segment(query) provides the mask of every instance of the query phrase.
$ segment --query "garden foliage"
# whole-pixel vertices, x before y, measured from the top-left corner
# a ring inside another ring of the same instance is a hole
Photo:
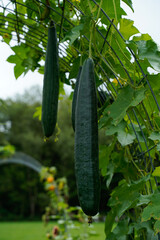
[[[47,39],[47,30],[51,18],[56,23],[59,42],[60,74],[61,85],[60,92],[61,98],[64,84],[70,85],[74,90],[74,81],[78,73],[79,67],[90,54],[95,62],[96,87],[105,89],[109,99],[99,111],[99,131],[105,131],[106,136],[110,136],[110,140],[99,145],[100,153],[100,169],[108,196],[105,227],[106,240],[145,239],[159,239],[156,234],[160,232],[159,224],[160,214],[158,201],[159,197],[159,189],[158,185],[160,180],[159,161],[160,140],[159,133],[160,126],[159,115],[160,109],[159,105],[160,99],[160,54],[159,47],[148,34],[141,34],[132,20],[128,19],[122,3],[127,5],[133,11],[132,0],[95,0],[49,1],[25,1],[20,0],[11,2],[0,14],[0,19],[6,17],[0,28],[2,40],[11,46],[13,54],[6,60],[14,65],[14,71],[16,79],[22,74],[26,74],[29,70],[33,71],[37,70],[43,74],[44,70],[43,62],[45,54]],[[16,30],[10,19],[18,23]],[[7,11],[11,4],[15,11]],[[12,41],[17,38],[17,42]],[[72,99],[72,92],[70,98]]]

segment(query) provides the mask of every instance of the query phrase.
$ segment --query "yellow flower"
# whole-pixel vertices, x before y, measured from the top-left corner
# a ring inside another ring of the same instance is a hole
[[[113,78],[115,79],[111,82],[114,83],[115,83],[116,87],[120,82],[120,84],[124,84],[123,83],[120,79]]]
[[[49,183],[52,183],[54,181],[54,177],[53,176],[49,176],[47,179],[48,184]]]
[[[114,80],[111,82],[115,83],[116,87],[118,85],[118,81],[115,77]]]

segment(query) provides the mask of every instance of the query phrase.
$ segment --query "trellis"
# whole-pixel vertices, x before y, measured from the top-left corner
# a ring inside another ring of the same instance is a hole
[[[0,159],[0,166],[2,166],[8,164],[15,164],[22,165],[28,167],[32,169],[38,173],[40,173],[42,169],[42,164],[35,159],[30,156],[20,152],[16,152],[18,153],[15,153],[12,157],[4,159]]]
[[[4,16],[0,15],[0,35],[4,37],[4,34],[10,34],[10,30],[7,29],[7,25],[4,24],[8,22],[9,26],[12,31],[12,40],[17,41],[18,45],[21,42],[35,49],[42,51],[42,54],[45,54],[45,48],[47,44],[47,28],[48,24],[43,22],[38,19],[32,17],[28,17],[23,22],[20,16],[26,17],[24,13],[17,10],[21,7],[19,6],[27,7],[24,3],[15,0],[13,1],[8,1],[6,5],[0,0],[0,8],[1,12],[4,12]],[[131,84],[133,84],[133,80],[128,70],[124,64],[121,59],[121,54],[115,51],[113,47],[110,44],[107,38],[112,28],[120,38],[126,44],[126,48],[131,54],[135,62],[137,67],[141,73],[137,86],[140,86],[142,83],[147,85],[151,93],[157,108],[160,112],[160,106],[158,102],[157,97],[152,88],[146,74],[143,70],[140,63],[132,49],[128,46],[126,41],[114,23],[113,19],[110,19],[106,12],[101,8],[100,10],[103,17],[107,19],[108,23],[107,28],[105,35],[104,34],[99,26],[96,26],[96,30],[102,40],[103,38],[103,44],[100,52],[100,56],[110,69],[120,88],[123,88],[123,85],[114,71],[112,71],[112,67],[108,61],[104,58],[102,54],[104,46],[107,45],[110,50],[121,66],[123,70],[128,78]],[[127,113],[129,119],[137,140],[136,143],[138,147],[138,151],[133,152],[135,158],[141,163],[141,167],[146,169],[146,171],[150,172],[150,167],[154,172],[154,162],[150,153],[156,146],[155,145],[149,148],[145,134],[140,120],[141,116],[136,111],[134,107],[131,110],[134,117],[134,122],[136,122],[144,142],[145,146],[145,152],[141,146],[141,142],[129,113]],[[50,11],[54,12],[54,20],[58,30],[59,36],[58,34],[59,41],[62,40],[62,30],[67,33],[67,29],[63,26],[63,22],[65,22],[73,27],[74,27],[73,22],[69,19],[65,17],[64,8],[65,10],[66,5],[75,11],[79,15],[85,15],[74,3],[68,0],[64,0],[62,9],[61,13],[49,5],[41,1],[37,0],[44,8],[47,7]],[[64,42],[59,44],[60,68],[64,68],[66,72],[69,72],[72,66],[72,63],[75,57],[80,53],[79,49],[73,47],[74,51],[71,50],[66,42]],[[115,100],[118,93],[115,87],[101,63],[95,62],[97,68],[100,74],[105,78],[105,82],[102,81],[103,85],[106,89],[113,101]],[[150,125],[151,130],[155,130],[147,110],[143,102],[140,103],[145,113]],[[61,24],[57,24],[56,17],[61,17]],[[40,25],[42,29],[37,31],[35,26]],[[81,36],[84,38],[86,42],[90,41],[85,35]],[[146,162],[146,158],[150,159],[149,160],[150,164],[148,167]],[[99,8],[98,3],[94,0],[91,1]],[[31,7],[30,8],[31,11],[36,12],[36,10]],[[157,186],[159,185],[155,177],[155,182]],[[152,192],[152,184],[150,181],[150,187]],[[7,16],[9,12],[11,15]],[[159,240],[160,238],[159,234],[158,236]]]

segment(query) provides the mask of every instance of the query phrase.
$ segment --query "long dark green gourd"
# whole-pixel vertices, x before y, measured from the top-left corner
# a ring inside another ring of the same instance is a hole
[[[88,58],[84,63],[82,69],[80,78],[77,98],[75,124],[75,171],[77,186],[79,201],[82,209],[85,214],[89,216],[93,216],[97,214],[99,209],[100,191],[99,161],[98,140],[98,132],[97,109],[97,99],[95,82],[94,69],[94,63],[92,59]]]
[[[55,127],[57,119],[58,98],[59,92],[59,69],[58,54],[57,37],[55,25],[52,21],[48,30],[48,40],[46,53],[45,66],[44,77],[43,88],[42,109],[42,124],[43,130],[45,137],[49,137],[53,134]]]
[[[77,97],[79,85],[79,81],[82,68],[82,66],[79,67],[78,75],[77,75],[75,87],[73,96],[72,107],[72,125],[74,132],[75,130],[75,111],[76,107]]]

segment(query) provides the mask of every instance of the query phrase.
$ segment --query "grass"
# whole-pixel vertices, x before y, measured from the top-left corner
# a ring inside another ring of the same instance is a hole
[[[52,225],[51,223],[45,227],[43,223],[41,222],[0,222],[0,240],[46,240],[46,236],[47,230],[51,230],[54,224]],[[103,240],[105,239],[104,228],[104,223],[94,223],[90,226],[87,225],[76,223],[75,224],[77,228],[74,228],[71,230],[74,237],[75,236],[85,233],[90,233],[87,238],[83,238],[86,240],[96,240],[98,239]]]

